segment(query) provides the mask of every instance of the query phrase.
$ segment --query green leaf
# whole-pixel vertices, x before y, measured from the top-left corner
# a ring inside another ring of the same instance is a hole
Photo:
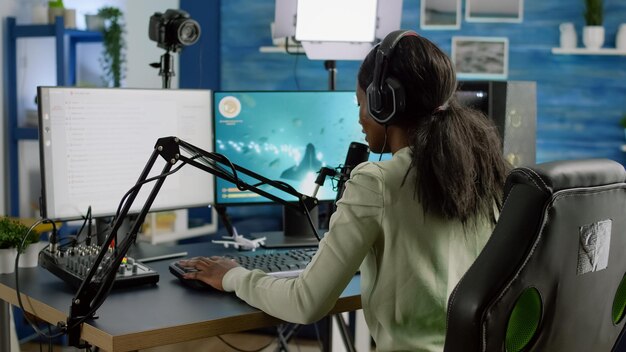
[[[25,225],[18,221],[7,217],[2,217],[0,220],[0,248],[4,249],[9,248],[18,248],[20,245],[24,237],[27,233],[29,228]],[[34,238],[34,234],[33,236],[29,235],[29,238],[25,241],[25,245],[29,244]],[[34,230],[33,232],[37,237],[37,242],[39,239],[39,237]]]
[[[104,18],[107,23],[103,32],[103,46],[104,48],[100,62],[103,70],[103,80],[107,86],[117,87],[121,86],[121,79],[125,76],[126,62],[125,52],[126,48],[126,43],[124,38],[125,30],[125,25],[123,21],[123,14],[120,9],[113,7],[103,7],[98,10],[98,15]]]
[[[585,10],[584,15],[585,21],[587,26],[601,26],[603,23],[603,0],[584,0],[585,4]]]

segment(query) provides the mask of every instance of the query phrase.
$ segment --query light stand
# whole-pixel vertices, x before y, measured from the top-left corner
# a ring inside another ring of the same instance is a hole
[[[336,90],[336,77],[337,73],[336,62],[335,60],[327,60],[325,61],[324,62],[324,66],[327,71],[328,71],[329,75],[329,90],[332,91]]]
[[[208,152],[175,137],[165,137],[157,140],[154,150],[135,185],[123,198],[123,205],[114,219],[111,230],[101,248],[88,273],[82,282],[73,299],[67,323],[69,342],[71,346],[80,347],[80,336],[81,324],[88,319],[92,319],[96,311],[104,302],[113,285],[119,266],[130,247],[135,241],[140,228],[166,177],[174,173],[187,164],[191,165],[204,171],[231,182],[243,191],[252,191],[266,198],[291,208],[307,216],[316,236],[320,239],[308,212],[318,205],[318,199],[300,193],[288,184],[278,181],[271,180],[231,162],[224,156],[218,153]],[[150,181],[156,181],[139,214],[132,224],[129,232],[118,246],[115,253],[103,262],[103,258],[109,253],[111,244],[116,236],[142,186]],[[263,185],[268,185],[297,199],[297,203],[290,202],[258,188]],[[165,160],[165,165],[159,175],[148,179],[149,174],[159,156]],[[239,172],[259,182],[253,185],[247,183],[238,178]],[[180,164],[173,170],[175,164]],[[102,266],[102,270],[97,269]]]

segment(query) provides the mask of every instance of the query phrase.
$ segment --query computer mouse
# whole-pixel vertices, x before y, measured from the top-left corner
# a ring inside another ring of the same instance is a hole
[[[175,261],[169,264],[169,271],[181,281],[185,285],[192,288],[202,290],[213,289],[211,286],[200,280],[191,279],[183,278],[185,273],[197,271],[194,268],[184,267],[179,264],[179,261]]]

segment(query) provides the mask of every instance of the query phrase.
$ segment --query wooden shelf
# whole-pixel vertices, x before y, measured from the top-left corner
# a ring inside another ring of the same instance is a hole
[[[566,49],[557,47],[552,49],[552,54],[569,55],[609,55],[622,56],[626,56],[626,50],[619,50],[615,48],[602,48],[593,50],[585,48],[580,48]]]
[[[300,54],[305,54],[304,49],[300,46],[289,46],[288,49],[284,46],[263,46],[259,47],[259,52],[264,53],[279,53]]]

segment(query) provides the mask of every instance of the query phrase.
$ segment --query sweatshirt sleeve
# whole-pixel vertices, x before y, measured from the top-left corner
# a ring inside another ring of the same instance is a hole
[[[223,280],[223,286],[226,291],[232,292],[249,304],[277,318],[294,323],[306,324],[314,322],[325,316],[334,306],[337,300],[356,272],[378,236],[381,235],[381,219],[383,211],[383,185],[378,168],[374,164],[364,163],[355,168],[346,184],[342,198],[338,203],[336,212],[331,217],[329,229],[320,243],[316,255],[298,278],[275,278],[267,275],[259,270],[249,270],[239,267],[229,270]]]

